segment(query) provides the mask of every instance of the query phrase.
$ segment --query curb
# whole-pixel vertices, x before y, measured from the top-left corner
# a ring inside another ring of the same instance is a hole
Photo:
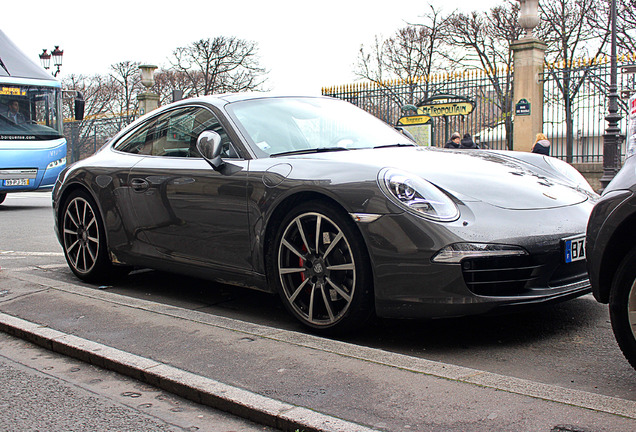
[[[321,432],[377,432],[377,430],[301,407],[276,400],[239,388],[227,385],[211,379],[149,359],[75,336],[2,313],[0,313],[0,330],[13,336],[29,341],[52,351],[125,375],[175,394],[200,404],[224,411],[263,425],[286,431]]]

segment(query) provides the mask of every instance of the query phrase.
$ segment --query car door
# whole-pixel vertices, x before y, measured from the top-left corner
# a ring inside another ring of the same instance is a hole
[[[137,222],[137,229],[155,250],[158,256],[187,264],[221,266],[228,269],[251,270],[246,188],[248,162],[238,156],[227,134],[213,113],[202,107],[182,107],[160,115],[143,151],[148,155],[131,169],[128,180],[131,191],[131,200]],[[221,135],[223,144],[227,147],[224,154],[229,169],[214,171],[196,150],[196,139],[203,130],[213,130]]]

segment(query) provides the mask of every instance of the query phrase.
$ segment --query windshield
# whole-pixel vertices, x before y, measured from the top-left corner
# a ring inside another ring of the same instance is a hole
[[[0,84],[0,140],[48,140],[62,137],[62,121],[61,112],[58,108],[59,89],[50,87],[31,86],[8,84]]]
[[[319,98],[271,98],[242,101],[230,104],[227,109],[237,122],[258,155],[265,156],[294,152],[334,150],[351,150],[403,144],[413,146],[413,142],[382,121],[351,104],[337,99]]]

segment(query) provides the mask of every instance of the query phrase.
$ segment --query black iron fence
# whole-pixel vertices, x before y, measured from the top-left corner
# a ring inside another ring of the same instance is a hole
[[[64,134],[67,140],[67,162],[72,163],[91,155],[104,145],[111,138],[118,133],[121,129],[129,124],[136,118],[133,114],[128,116],[108,116],[88,118],[82,121],[72,121],[64,123]]]
[[[419,78],[411,82],[395,81],[380,83],[359,83],[323,89],[322,94],[350,101],[388,123],[394,125],[405,113],[402,108],[407,105],[419,106],[423,102],[437,95],[450,95],[449,100],[470,100],[474,102],[474,108],[469,115],[440,115],[431,117],[431,144],[442,148],[452,133],[456,131],[462,134],[469,133],[484,146],[500,149],[508,148],[512,140],[512,133],[510,113],[512,104],[512,72],[508,69],[488,71],[474,69],[465,71],[458,71]]]
[[[433,117],[431,121],[431,145],[442,147],[452,132],[470,133],[481,147],[495,149],[511,149],[514,121],[513,71],[506,69],[493,71],[473,70],[440,74],[408,82],[398,81],[379,83],[359,83],[323,89],[322,94],[350,101],[390,124],[395,124],[404,113],[402,107],[409,104],[418,105],[435,95],[446,94],[474,100],[474,109],[469,115],[443,116]],[[608,114],[607,95],[610,79],[610,67],[609,58],[603,57],[595,60],[578,60],[567,67],[563,64],[546,64],[541,78],[544,84],[544,120],[543,132],[552,143],[551,155],[576,163],[602,162],[603,136],[607,124],[604,117]],[[618,86],[623,92],[619,112],[623,118],[620,125],[622,131],[626,132],[627,116],[627,99],[629,90],[636,90],[635,74],[629,69],[636,64],[636,55],[620,56],[618,63]],[[535,136],[527,138],[533,144]],[[623,143],[622,156],[626,152]]]
[[[547,64],[543,75],[544,83],[544,132],[551,142],[551,155],[577,163],[602,162],[603,148],[603,135],[608,125],[604,117],[608,114],[608,91],[610,84],[610,64],[608,56],[592,60],[578,60],[567,69],[564,64]],[[636,55],[620,56],[618,63],[617,83],[623,97],[619,101],[619,113],[622,117],[619,126],[624,135],[627,130],[627,102],[632,90],[636,90],[635,77],[633,73],[627,73],[636,61]],[[625,141],[622,142],[621,157],[625,156]]]
[[[464,115],[433,115],[430,121],[430,134],[426,134],[431,145],[443,147],[452,132],[470,133],[482,148],[511,149],[514,123],[513,71],[506,68],[491,71],[477,70],[455,71],[407,81],[392,81],[380,83],[358,83],[322,89],[323,94],[349,101],[394,126],[405,113],[404,107],[410,105],[418,106],[434,97],[441,95],[472,101],[473,111]],[[543,131],[551,142],[551,155],[576,163],[602,162],[603,136],[606,127],[607,95],[610,79],[610,65],[607,57],[587,61],[579,60],[567,67],[562,64],[546,64],[542,77],[544,84],[544,114]],[[92,154],[120,130],[134,120],[134,116],[91,117],[81,122],[65,122],[65,133],[68,143],[68,161],[73,162]],[[633,72],[636,61],[636,54],[619,57],[618,88],[623,91],[619,112],[623,118],[620,125],[622,131],[626,132],[627,116],[627,92],[636,89],[636,76]],[[622,155],[626,152],[623,142]],[[535,137],[527,137],[533,143]]]

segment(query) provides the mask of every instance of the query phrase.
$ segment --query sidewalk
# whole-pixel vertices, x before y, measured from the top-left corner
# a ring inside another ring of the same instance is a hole
[[[239,415],[262,424],[289,431],[440,431],[633,431],[636,426],[636,401],[614,398],[480,371],[249,323],[126,297],[25,272],[0,270],[0,330],[32,341],[58,352],[120,372],[198,402]]]

